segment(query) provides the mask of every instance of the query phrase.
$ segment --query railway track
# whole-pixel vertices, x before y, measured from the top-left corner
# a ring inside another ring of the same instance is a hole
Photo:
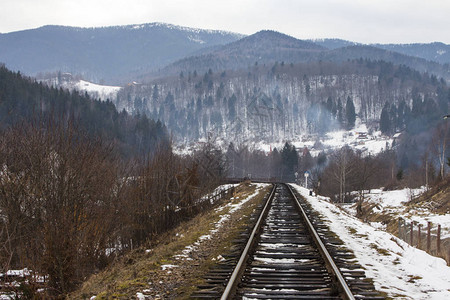
[[[253,218],[254,222],[252,228],[245,228],[233,251],[227,255],[225,261],[211,269],[205,279],[207,284],[199,286],[199,290],[191,298],[236,299],[383,299],[375,290],[372,284],[365,279],[364,272],[358,264],[354,262],[352,254],[344,249],[338,239],[325,227],[306,204],[301,204],[298,198],[286,184],[277,184]]]

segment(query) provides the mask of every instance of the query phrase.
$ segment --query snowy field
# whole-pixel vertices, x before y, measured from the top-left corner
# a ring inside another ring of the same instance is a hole
[[[369,225],[350,215],[331,203],[324,197],[308,196],[310,191],[297,185],[293,185],[307,200],[328,222],[330,229],[337,234],[347,247],[353,250],[358,261],[365,269],[366,275],[374,280],[375,287],[379,290],[387,293],[389,297],[400,299],[450,299],[450,268],[443,259],[432,256],[423,251],[410,246],[406,243],[392,235]],[[391,202],[385,205],[392,205],[392,202],[400,201],[394,195],[386,196]]]
[[[303,147],[307,147],[313,157],[317,156],[320,152],[339,149],[346,145],[350,146],[352,149],[359,150],[365,155],[375,155],[383,151],[388,147],[392,147],[394,138],[383,137],[379,131],[370,134],[365,124],[359,123],[354,129],[348,131],[344,130],[328,132],[324,137],[318,137],[303,135],[292,138],[290,142],[295,146],[298,151],[302,151]],[[206,139],[202,139],[197,143],[192,143],[180,142],[175,145],[174,152],[180,155],[187,155],[201,148],[204,143],[206,143]],[[250,150],[254,149],[263,151],[267,153],[276,148],[279,150],[283,149],[285,142],[268,143],[264,141],[249,144]],[[216,141],[216,145],[225,152],[230,142],[219,138]],[[365,136],[364,139],[360,137]],[[316,144],[317,140],[320,142]]]
[[[58,79],[58,77],[43,79],[39,80],[51,86],[58,87],[69,90],[76,90],[82,93],[87,92],[92,98],[101,100],[106,101],[107,99],[114,100],[116,99],[118,93],[122,87],[116,86],[109,86],[105,85],[97,84],[91,82],[76,78],[70,73],[62,73],[62,79]]]
[[[401,190],[383,191],[380,189],[374,189],[365,195],[365,202],[376,204],[374,208],[375,212],[386,214],[393,214],[397,218],[402,217],[408,225],[412,221],[422,225],[422,228],[426,228],[428,222],[432,222],[433,232],[436,230],[437,224],[441,225],[441,239],[450,238],[450,214],[437,214],[431,213],[427,207],[415,208],[407,210],[406,211],[404,203],[419,195],[425,191],[424,187],[417,189],[412,189],[406,188]],[[352,204],[345,207],[345,210],[355,217],[356,214],[356,204]],[[373,226],[383,228],[383,224],[372,223]]]
[[[100,85],[89,82],[87,81],[81,80],[77,82],[72,87],[76,89],[76,90],[86,92],[90,95],[96,98],[98,98],[104,101],[108,99],[113,100],[115,99],[118,92],[121,88],[121,87],[116,86],[112,86]]]
[[[365,124],[359,124],[353,129],[348,131],[344,130],[328,132],[324,137],[316,137],[318,138],[302,136],[297,139],[292,141],[292,143],[296,148],[300,150],[307,146],[312,156],[317,156],[320,152],[330,150],[339,149],[346,145],[347,145],[354,149],[360,150],[366,155],[370,154],[375,155],[383,151],[388,147],[392,146],[393,139],[389,138],[383,137],[379,131],[374,132],[370,135]],[[276,147],[278,149],[282,149],[284,145],[283,143],[271,144],[260,143],[256,144],[256,149],[261,149],[267,152]],[[315,148],[316,141],[320,141],[319,147]],[[365,134],[366,138],[360,138]]]

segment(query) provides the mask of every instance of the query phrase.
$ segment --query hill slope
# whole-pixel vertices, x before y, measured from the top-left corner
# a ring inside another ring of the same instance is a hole
[[[210,69],[214,71],[237,69],[242,69],[257,64],[269,64],[276,61],[283,62],[303,62],[317,60],[318,54],[327,49],[308,41],[299,40],[290,36],[274,31],[265,30],[243,38],[235,42],[230,43],[218,48],[214,48],[210,51],[199,55],[185,58],[178,61],[166,67],[159,72],[159,76],[173,75],[182,72],[186,73],[196,71],[202,73]]]
[[[254,65],[238,71],[208,71],[204,73],[186,73],[182,76],[159,78],[145,84],[126,87],[119,92],[116,103],[117,107],[135,113],[140,112],[163,121],[171,131],[177,141],[193,141],[213,135],[226,141],[237,143],[253,143],[263,141],[269,142],[298,139],[300,135],[315,134],[322,134],[330,130],[346,127],[346,109],[348,101],[353,102],[356,113],[362,121],[372,123],[374,129],[377,127],[383,107],[387,105],[392,113],[394,131],[404,129],[408,122],[418,122],[423,127],[441,111],[447,111],[449,102],[448,90],[443,83],[404,66],[396,66],[390,63],[355,60],[338,63],[318,62],[291,64],[275,63],[268,65]],[[414,114],[411,118],[411,110],[414,106]],[[415,105],[411,104],[415,98]]]
[[[216,71],[244,69],[253,65],[271,64],[277,62],[291,63],[320,61],[343,62],[348,60],[359,59],[382,60],[396,64],[402,64],[422,72],[428,72],[450,80],[450,66],[441,64],[418,57],[410,56],[396,52],[379,48],[373,46],[361,45],[340,40],[324,41],[315,43],[312,41],[300,40],[275,31],[261,31],[237,41],[191,57],[184,58],[168,66],[156,73],[150,74],[146,78],[179,74],[180,72],[187,73],[196,71],[202,73],[209,70]]]
[[[65,122],[72,121],[80,129],[95,138],[100,137],[107,143],[116,143],[120,152],[125,156],[130,156],[148,152],[160,142],[167,142],[168,138],[165,127],[159,122],[155,122],[144,116],[132,116],[125,112],[119,113],[114,105],[109,101],[94,101],[85,95],[81,95],[77,92],[71,92],[61,89],[50,88],[42,83],[38,83],[11,71],[0,65],[0,130],[6,129],[16,124],[27,122],[39,121],[45,124],[49,120],[53,122]]]
[[[436,62],[442,64],[446,64],[450,63],[450,45],[438,42],[432,43],[423,43],[401,44],[371,44],[370,46],[399,53],[406,55],[425,59],[426,60]],[[315,43],[328,49],[333,50],[339,48],[362,44],[344,40],[340,39],[316,39],[310,41]]]
[[[421,44],[423,43],[405,44],[376,44],[372,46],[412,56],[423,58],[427,60],[437,62],[441,64],[450,64],[450,45],[442,43],[436,42],[435,43]]]
[[[110,83],[124,77],[137,70],[153,70],[170,63],[202,48],[231,42],[239,39],[243,35],[221,31],[204,30],[182,27],[159,23],[149,23],[149,24],[94,28],[81,28],[58,26],[46,26],[36,29],[0,34],[0,62],[5,62],[9,69],[18,70],[29,75],[35,75],[40,72],[63,71],[82,74],[86,79],[99,81],[104,80]]]
[[[347,46],[349,47],[338,48],[325,53],[323,53],[322,60],[339,62],[354,59],[361,59],[379,60],[404,65],[417,70],[423,73],[427,72],[446,79],[450,81],[450,68],[448,65],[444,66],[436,62],[427,60],[423,58],[407,55],[397,52],[382,49],[374,46],[360,45]]]

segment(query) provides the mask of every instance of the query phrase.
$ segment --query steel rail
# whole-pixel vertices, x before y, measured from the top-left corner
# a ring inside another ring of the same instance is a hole
[[[336,265],[334,261],[323,243],[320,237],[307,216],[298,199],[292,189],[290,185],[286,184],[290,192],[294,197],[295,201],[303,216],[307,225],[308,229],[312,235],[321,253],[324,258],[326,263],[331,267],[331,271],[336,278],[340,289],[346,299],[350,300],[354,300],[355,298],[353,294],[339,269]]]
[[[243,269],[246,265],[245,263],[248,257],[250,248],[252,247],[255,241],[255,237],[268,211],[271,201],[273,200],[276,188],[276,184],[274,184],[270,195],[267,200],[265,205],[257,221],[249,238],[245,247],[235,268],[222,295],[221,300],[229,299],[229,297],[235,288],[237,284]]]

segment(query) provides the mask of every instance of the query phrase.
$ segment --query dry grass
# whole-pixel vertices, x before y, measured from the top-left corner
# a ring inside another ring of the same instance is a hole
[[[198,284],[202,282],[202,277],[208,270],[218,255],[225,252],[232,246],[231,242],[238,233],[238,228],[246,222],[249,215],[261,201],[268,189],[260,193],[245,205],[225,223],[222,229],[210,239],[203,242],[188,261],[175,260],[174,255],[179,254],[185,247],[194,243],[203,235],[207,235],[223,214],[227,213],[228,208],[220,211],[213,209],[198,216],[161,236],[158,243],[149,252],[144,248],[137,249],[126,255],[104,271],[89,278],[78,291],[70,295],[67,299],[88,299],[95,294],[98,299],[135,299],[136,292],[146,290],[154,297],[175,299],[183,299],[188,297]],[[237,203],[255,191],[255,185],[242,184],[237,188],[232,202]],[[180,266],[169,271],[162,270],[161,265],[171,264]]]
[[[391,255],[389,251],[385,249],[378,247],[379,246],[373,243],[372,244],[371,242],[370,247],[373,249],[377,251],[380,255],[389,256]]]
[[[436,214],[443,214],[450,213],[450,176],[447,179],[440,183],[436,185],[428,191],[416,199],[410,201],[407,205],[409,209],[421,208],[426,207],[432,212]]]

